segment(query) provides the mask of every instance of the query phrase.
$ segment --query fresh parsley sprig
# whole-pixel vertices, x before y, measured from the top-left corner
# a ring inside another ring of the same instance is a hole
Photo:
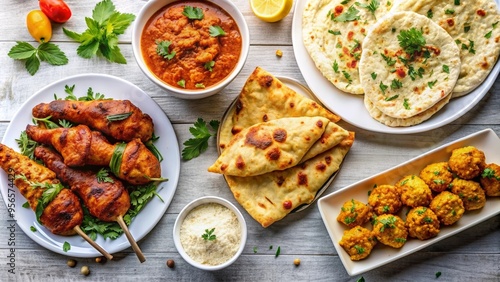
[[[184,15],[190,19],[195,20],[199,20],[203,19],[204,16],[202,8],[194,7],[188,5],[184,7],[183,11],[183,15]]]
[[[399,35],[397,36],[399,43],[403,50],[411,56],[413,56],[416,52],[420,52],[425,45],[426,44],[426,40],[423,34],[422,30],[417,29],[412,27],[408,30],[401,30]]]
[[[359,3],[360,2],[355,2],[355,5],[366,9],[376,18],[375,13],[378,8],[379,8],[380,4],[381,3],[377,0],[371,0],[369,4]]]
[[[347,11],[343,13],[336,17],[335,18],[334,14],[331,14],[331,19],[336,22],[342,22],[355,21],[360,19],[360,16],[358,15],[359,11],[354,6],[350,6]]]
[[[182,150],[182,158],[185,160],[189,160],[199,156],[203,152],[208,148],[208,141],[211,136],[216,136],[220,121],[214,120],[210,121],[209,124],[212,130],[211,133],[206,123],[202,118],[198,118],[196,122],[194,123],[194,127],[190,127],[189,130],[194,138],[189,139],[182,144],[186,147]]]
[[[15,140],[20,148],[22,154],[28,157],[33,160],[35,160],[34,153],[35,148],[39,145],[38,144],[37,142],[29,138],[26,132],[27,131],[22,131],[20,135],[20,138]]]
[[[208,230],[210,229],[205,229],[205,233],[200,236],[206,241],[212,241],[216,239],[216,235],[214,234],[213,233],[215,229],[216,228],[211,228],[213,229]]]
[[[8,53],[8,56],[16,60],[25,60],[25,66],[27,71],[33,76],[39,69],[40,65],[40,61],[44,61],[52,65],[64,65],[68,63],[68,59],[65,54],[58,46],[54,44],[49,42],[45,42],[41,43],[38,47],[35,47],[29,43],[21,41],[18,41],[16,45],[12,47]]]
[[[65,34],[72,39],[80,43],[80,45],[77,49],[77,54],[84,58],[91,58],[97,54],[101,55],[111,62],[126,64],[126,60],[118,46],[118,35],[123,34],[128,27],[135,19],[135,15],[128,13],[119,13],[111,0],[104,0],[96,4],[91,17],[86,17],[85,19],[88,29],[82,33],[79,33],[63,28]]]
[[[168,41],[158,41],[160,40],[156,41],[157,47],[156,51],[158,55],[164,58],[169,60],[173,59],[176,53],[176,52],[172,50],[171,52],[169,49],[170,44],[171,46],[171,42],[167,40]]]
[[[211,37],[215,37],[222,36],[226,35],[225,31],[219,26],[210,26],[209,29],[209,33]]]

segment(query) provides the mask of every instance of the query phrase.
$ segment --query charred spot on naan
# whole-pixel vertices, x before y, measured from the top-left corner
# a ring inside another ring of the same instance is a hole
[[[260,135],[259,132],[263,128],[259,127],[253,127],[255,128],[250,128],[249,132],[246,134],[245,139],[245,144],[250,145],[263,150],[267,148],[272,145],[273,141],[272,142],[272,137],[268,135],[264,132]]]

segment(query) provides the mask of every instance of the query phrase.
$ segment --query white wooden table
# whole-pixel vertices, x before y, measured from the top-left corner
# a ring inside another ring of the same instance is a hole
[[[500,281],[500,216],[496,216],[465,231],[397,261],[355,277],[350,277],[345,270],[323,224],[316,204],[302,212],[293,214],[265,229],[257,223],[238,205],[244,213],[248,227],[248,239],[243,255],[231,266],[218,272],[205,272],[192,267],[184,261],[176,251],[171,235],[176,216],[185,205],[195,198],[207,195],[219,195],[237,204],[221,176],[208,173],[206,168],[218,157],[213,139],[207,151],[195,160],[181,162],[180,180],[173,200],[157,226],[139,243],[147,260],[141,265],[130,248],[115,254],[115,259],[104,264],[97,263],[92,259],[77,258],[77,268],[66,267],[66,262],[69,258],[44,249],[25,235],[18,227],[12,236],[8,229],[10,223],[5,205],[0,203],[0,281],[129,281],[133,278],[145,281],[216,281],[221,280],[244,281],[355,281],[362,276],[369,281]],[[277,23],[266,23],[259,20],[252,14],[248,0],[234,0],[248,22],[251,35],[251,47],[247,62],[242,72],[227,88],[217,95],[202,100],[188,101],[171,97],[148,80],[139,69],[132,55],[131,27],[120,38],[120,47],[129,64],[123,65],[110,63],[102,58],[83,59],[76,55],[77,44],[63,34],[61,25],[54,25],[52,42],[58,44],[70,59],[66,66],[54,67],[43,63],[35,76],[29,76],[21,62],[13,60],[6,55],[16,41],[33,42],[25,26],[25,16],[29,11],[38,7],[36,1],[15,1],[1,0],[2,13],[0,28],[0,138],[4,135],[9,122],[25,100],[47,84],[68,76],[84,73],[104,73],[120,77],[140,87],[158,103],[173,124],[180,147],[191,136],[188,129],[199,116],[207,120],[221,118],[224,111],[238,94],[246,79],[257,65],[276,75],[290,77],[305,83],[294,58],[291,34],[293,11],[283,20]],[[339,174],[326,193],[330,193],[403,162],[443,144],[486,128],[491,128],[500,135],[500,82],[498,79],[487,95],[467,114],[448,125],[425,133],[406,135],[381,134],[358,129],[344,122],[340,125],[356,132],[356,140]],[[97,0],[89,1],[68,0],[74,16],[63,27],[80,32],[85,29],[84,17],[90,16]],[[146,1],[114,0],[118,11],[137,14]],[[15,235],[15,274],[9,273],[9,239]],[[88,264],[92,273],[87,277],[81,275],[78,268]],[[173,259],[176,264],[174,269],[166,268],[166,259]],[[277,49],[283,50],[283,58],[278,58],[275,54]],[[299,268],[293,265],[294,258],[302,260]],[[281,254],[275,258],[275,249],[281,246]],[[438,279],[434,278],[437,272],[443,273]]]

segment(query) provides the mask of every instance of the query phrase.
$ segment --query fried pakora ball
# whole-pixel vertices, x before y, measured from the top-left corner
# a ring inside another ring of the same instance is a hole
[[[379,216],[375,219],[372,232],[379,242],[385,245],[390,246],[394,248],[401,248],[405,243],[407,239],[408,233],[404,221],[400,217],[396,215],[385,214]]]
[[[402,206],[402,202],[398,191],[396,187],[392,185],[381,185],[374,188],[371,192],[368,199],[368,203],[373,209],[374,213],[378,215],[387,214],[394,214],[398,212]]]
[[[444,225],[452,225],[462,217],[465,211],[463,203],[459,196],[448,191],[443,191],[432,199],[429,207],[436,215],[440,222]]]
[[[453,179],[453,174],[449,171],[447,162],[439,162],[437,163],[429,164],[421,171],[419,175],[422,180],[428,185],[430,189],[438,193],[446,190]]]
[[[455,178],[452,182],[451,192],[459,196],[463,202],[465,210],[467,211],[480,209],[485,206],[486,200],[485,193],[483,189],[481,188],[480,184],[474,181]]]
[[[346,225],[351,228],[356,226],[361,225],[369,221],[372,215],[372,211],[371,207],[357,200],[351,199],[350,201],[346,201],[341,208],[341,211],[337,217],[337,221]]]
[[[354,261],[361,260],[367,257],[371,252],[377,241],[370,230],[361,226],[357,226],[345,231],[340,241],[339,240],[339,245],[350,255],[350,259]]]
[[[435,213],[430,209],[426,207],[421,206],[411,209],[408,213],[406,219],[406,226],[408,230],[410,237],[417,238],[420,240],[425,240],[437,236],[440,231],[440,222]]]
[[[403,204],[411,207],[424,206],[428,206],[432,198],[432,192],[426,183],[419,177],[415,175],[408,175],[396,183],[396,188],[397,186],[401,196],[401,200]]]
[[[491,163],[486,166],[481,176],[480,181],[482,187],[485,191],[486,196],[500,196],[500,166],[494,163]]]
[[[458,176],[463,179],[472,179],[480,175],[483,171],[485,166],[486,166],[484,153],[473,146],[468,146],[453,150],[448,162],[451,170],[453,172]]]

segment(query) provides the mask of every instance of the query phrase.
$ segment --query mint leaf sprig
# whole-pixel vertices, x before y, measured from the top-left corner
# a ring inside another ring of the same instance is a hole
[[[52,65],[64,65],[68,63],[68,59],[65,54],[58,46],[54,44],[49,42],[45,42],[41,43],[38,47],[35,47],[29,43],[22,41],[17,41],[17,44],[11,48],[8,54],[9,57],[16,60],[25,60],[25,66],[27,71],[33,76],[39,69],[40,65],[40,61],[44,61]]]
[[[118,35],[123,34],[128,27],[135,19],[135,15],[128,13],[119,13],[111,0],[104,0],[96,4],[91,17],[86,17],[85,19],[88,29],[82,33],[79,33],[63,28],[65,34],[72,39],[80,43],[80,45],[77,49],[77,54],[84,58],[91,58],[97,54],[101,55],[111,62],[126,64],[126,60],[118,46]]]

